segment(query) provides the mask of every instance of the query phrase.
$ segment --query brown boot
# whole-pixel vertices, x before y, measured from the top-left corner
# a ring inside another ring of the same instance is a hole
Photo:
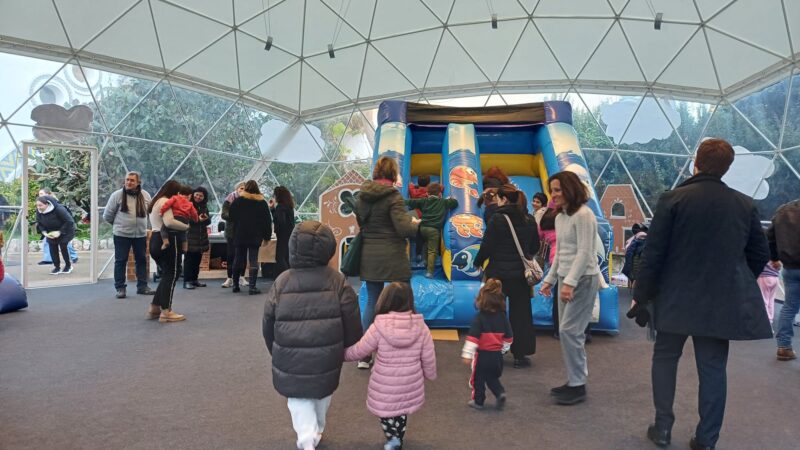
[[[159,305],[150,304],[147,312],[146,317],[149,321],[150,320],[158,319],[161,313],[161,309]]]
[[[777,360],[782,361],[788,361],[796,359],[797,357],[795,353],[791,347],[778,347],[777,352]]]
[[[170,309],[168,310],[162,310],[159,317],[159,322],[164,323],[172,322],[176,322],[185,320],[185,316],[175,313]]]

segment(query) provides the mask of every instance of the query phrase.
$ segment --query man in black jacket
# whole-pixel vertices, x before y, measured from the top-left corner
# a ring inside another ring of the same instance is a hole
[[[779,267],[783,264],[783,275],[785,287],[785,300],[778,321],[778,330],[776,334],[778,360],[785,361],[796,359],[796,355],[792,347],[792,339],[794,334],[792,326],[793,319],[800,309],[800,200],[796,200],[780,207],[773,218],[772,223],[767,233],[773,267]]]
[[[656,411],[655,423],[648,428],[648,438],[661,447],[669,444],[674,420],[673,407],[677,368],[685,341],[692,336],[700,382],[699,397],[700,421],[690,442],[691,449],[713,449],[718,439],[726,402],[726,370],[729,340],[771,339],[771,329],[756,278],[768,260],[768,248],[757,210],[750,198],[726,186],[721,180],[734,160],[734,151],[729,143],[720,139],[708,139],[701,144],[696,154],[694,176],[675,189],[661,196],[648,235],[648,241],[634,291],[637,303],[629,313],[641,326],[651,320],[646,304],[652,304],[654,326],[658,333],[655,343],[652,370],[653,397]]]

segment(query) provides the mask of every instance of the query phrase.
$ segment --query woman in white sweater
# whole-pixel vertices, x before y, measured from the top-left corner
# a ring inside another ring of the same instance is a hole
[[[586,206],[589,196],[587,188],[574,173],[565,171],[553,175],[549,180],[550,192],[556,207],[560,212],[555,220],[556,236],[556,256],[541,288],[542,295],[552,296],[552,286],[556,284],[560,287],[558,302],[560,341],[568,379],[567,383],[551,390],[558,403],[570,405],[584,401],[586,397],[586,381],[588,375],[584,331],[590,321],[595,298],[600,286],[599,269],[595,252],[595,244],[597,237],[597,223],[593,211]]]
[[[181,184],[174,180],[168,180],[155,196],[150,204],[148,212],[152,230],[149,247],[151,256],[162,270],[162,275],[154,297],[149,307],[147,319],[159,319],[160,323],[176,322],[185,320],[185,316],[172,312],[172,303],[175,285],[177,280],[177,268],[179,264],[180,251],[173,232],[169,234],[170,245],[162,250],[162,239],[160,231],[163,226],[167,226],[171,231],[182,232],[188,230],[189,226],[175,219],[172,210],[168,209],[162,215],[161,208],[172,195],[178,195]]]

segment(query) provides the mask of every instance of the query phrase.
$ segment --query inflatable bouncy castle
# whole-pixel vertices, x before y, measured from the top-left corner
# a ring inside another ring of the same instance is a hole
[[[460,108],[385,100],[379,107],[373,162],[384,155],[396,159],[401,172],[397,187],[407,199],[409,182],[414,182],[419,175],[427,175],[444,186],[444,196],[458,199],[458,207],[450,211],[444,225],[441,246],[441,263],[433,279],[425,278],[422,266],[416,267],[411,281],[417,310],[423,314],[430,327],[464,328],[469,326],[475,313],[474,300],[480,287],[483,271],[473,267],[472,263],[480,246],[485,226],[478,201],[483,191],[481,172],[493,166],[498,166],[529,199],[538,191],[549,195],[547,187],[548,175],[566,170],[576,173],[586,184],[591,197],[588,205],[597,215],[599,233],[604,249],[596,254],[604,276],[608,281],[610,245],[613,241],[609,224],[604,218],[574,129],[571,124],[571,105],[566,102],[556,101],[508,106],[473,108]],[[611,286],[600,291],[592,329],[614,333],[618,332],[618,302],[616,288]],[[534,325],[552,326],[552,299],[540,296],[536,285],[533,299]],[[366,289],[362,286],[360,297],[362,308],[366,301]]]

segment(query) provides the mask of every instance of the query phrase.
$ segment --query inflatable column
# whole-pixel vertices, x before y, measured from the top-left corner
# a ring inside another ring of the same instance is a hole
[[[481,280],[482,269],[473,269],[473,262],[478,251],[485,227],[478,204],[478,199],[482,193],[479,152],[473,124],[449,124],[444,140],[442,156],[442,182],[444,186],[444,196],[455,198],[458,202],[457,208],[451,210],[443,230],[443,238],[444,248],[442,261],[444,272],[449,280]]]
[[[603,245],[603,250],[597,253],[601,270],[606,280],[610,281],[609,270],[609,259],[611,246],[613,242],[612,230],[609,223],[604,217],[594,188],[586,161],[580,147],[575,130],[571,125],[564,123],[549,123],[536,136],[537,147],[540,147],[548,175],[554,174],[563,171],[570,171],[576,174],[586,186],[590,195],[589,201],[587,205],[595,213],[598,224],[598,232]]]
[[[411,154],[410,156],[411,135],[405,123],[397,122],[388,122],[381,125],[376,133],[376,143],[373,158],[373,164],[375,164],[379,158],[385,156],[393,158],[397,161],[399,170],[399,177],[395,185],[404,197],[408,198],[408,191],[407,182],[410,176]]]

